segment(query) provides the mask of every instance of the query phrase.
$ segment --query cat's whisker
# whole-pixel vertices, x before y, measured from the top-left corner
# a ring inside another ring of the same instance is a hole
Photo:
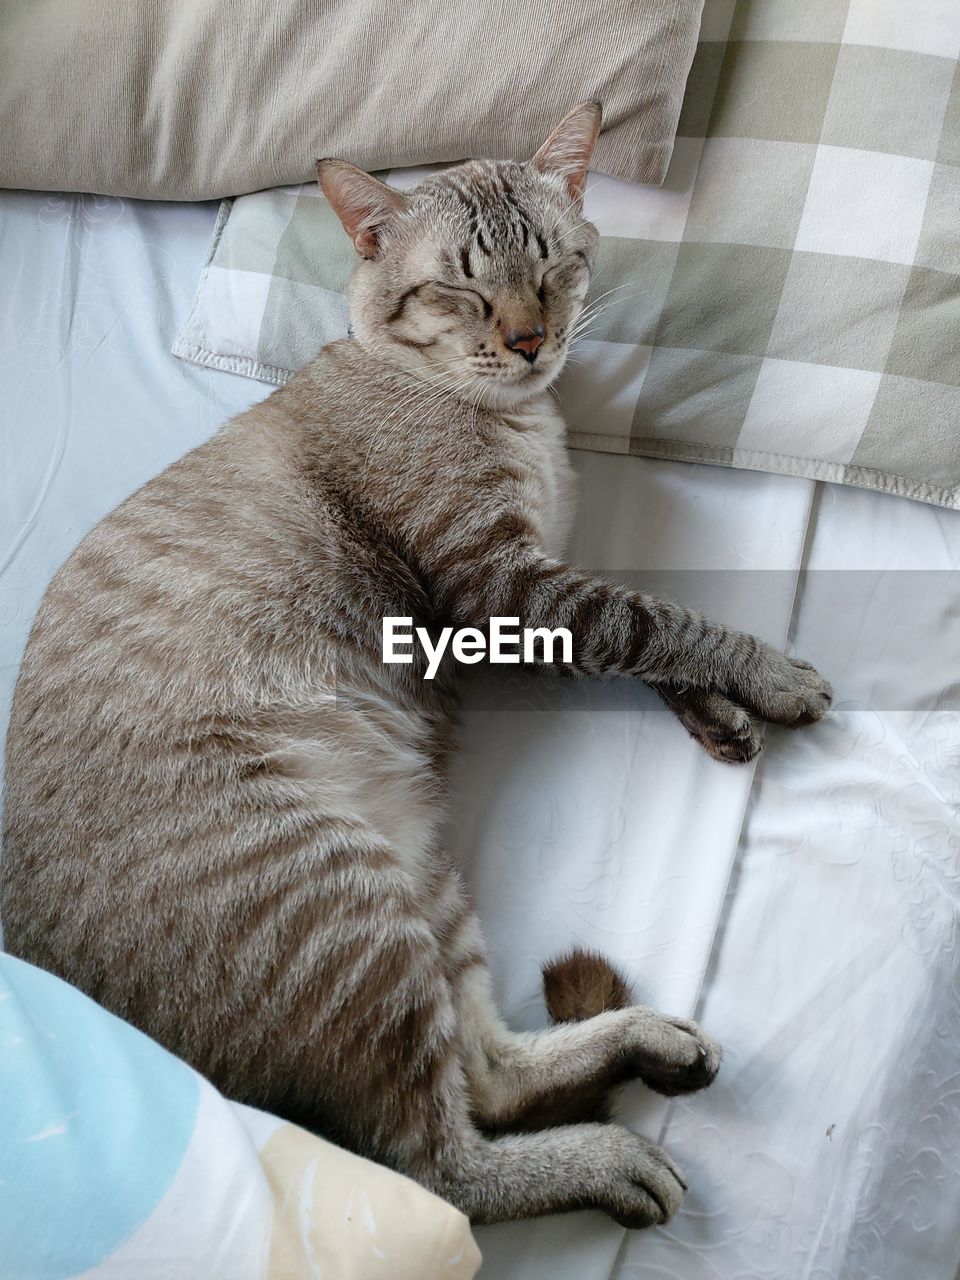
[[[403,406],[407,411],[402,419],[397,423],[395,415],[388,415],[380,423],[371,436],[364,458],[362,474],[366,477],[369,473],[369,467],[375,450],[389,426],[399,430],[420,413],[425,413],[435,408],[447,398],[453,395],[461,384],[458,380],[452,378],[448,380],[444,378],[442,386],[435,385],[441,379],[430,379],[428,389],[420,396]],[[449,381],[453,382],[453,386],[449,386]]]
[[[602,295],[580,313],[571,329],[568,341],[572,342],[587,330],[595,327],[595,321],[605,312],[613,306],[618,305],[632,296],[640,297],[642,292],[638,290],[632,294],[625,297],[611,299],[603,305],[599,305],[602,299],[615,291],[611,290],[606,294]]]
[[[553,232],[563,217],[569,213],[568,208],[564,207],[559,210],[550,226],[545,229],[548,236]],[[587,185],[581,197],[582,206],[585,206],[586,197],[600,184],[600,179],[598,176],[594,181]],[[576,230],[576,226],[572,229]]]
[[[561,207],[550,225],[545,228],[545,232],[548,237],[552,234],[564,216],[568,215],[569,211],[567,207]]]
[[[471,425],[472,431],[476,429],[477,420],[480,409],[482,399],[485,392],[485,388],[481,383],[477,388],[476,395],[473,404],[473,410],[471,418]]]
[[[448,400],[453,398],[458,392],[468,387],[473,379],[469,376],[455,381],[451,384],[447,383],[414,402],[412,406],[408,406],[409,411],[399,422],[393,421],[389,418],[385,420],[380,429],[382,431],[389,423],[396,430],[400,429],[411,421],[419,414],[423,413],[434,412]]]
[[[568,334],[568,341],[572,341],[586,329],[594,326],[596,321],[612,306],[616,305],[616,301],[586,310],[578,316]]]
[[[580,230],[580,226],[576,223],[565,229],[559,231],[555,231],[556,239],[562,244],[570,237],[579,234]]]
[[[585,207],[587,196],[599,186],[602,179],[598,176],[593,182],[587,185],[583,193],[582,200],[583,206]]]
[[[612,287],[600,294],[589,298],[586,302],[584,309],[588,309],[614,294],[632,288],[632,293],[626,296],[638,296],[642,291],[632,287],[634,282],[627,282]],[[623,299],[617,299],[614,301],[620,301]]]

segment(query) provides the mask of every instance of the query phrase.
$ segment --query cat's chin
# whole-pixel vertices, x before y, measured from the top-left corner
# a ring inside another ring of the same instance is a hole
[[[557,364],[542,368],[533,368],[521,372],[512,379],[494,381],[484,395],[484,401],[492,408],[507,409],[514,408],[539,395],[553,382],[559,373],[562,365]]]

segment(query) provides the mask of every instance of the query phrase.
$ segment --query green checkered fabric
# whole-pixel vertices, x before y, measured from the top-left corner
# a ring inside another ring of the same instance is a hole
[[[669,174],[659,190],[594,175],[585,202],[602,235],[592,293],[601,308],[559,388],[574,447],[718,463],[856,484],[960,509],[960,0],[707,0]],[[240,197],[225,209],[193,313],[174,350],[184,358],[280,383],[347,326],[344,290],[353,253],[335,217],[314,186]],[[416,181],[423,171],[399,171],[388,176],[401,187]]]

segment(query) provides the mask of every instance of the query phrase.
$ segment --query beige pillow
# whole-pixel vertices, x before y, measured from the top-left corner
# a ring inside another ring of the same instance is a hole
[[[260,1158],[274,1197],[275,1208],[264,1280],[306,1280],[312,1276],[332,1280],[472,1280],[482,1260],[464,1215],[408,1178],[332,1145],[293,1125],[283,1123],[262,1147]]]
[[[671,171],[662,190],[591,175],[584,208],[601,233],[591,294],[599,305],[559,388],[572,446],[764,470],[862,486],[960,510],[960,4],[955,0],[932,25],[924,5],[904,5],[897,21],[873,34],[884,44],[859,44],[872,33],[838,20],[838,8],[814,4],[731,5],[714,0],[689,79]],[[173,349],[187,360],[280,383],[347,327],[345,288],[356,254],[313,181],[301,188],[256,193],[225,205],[194,307]],[[407,186],[417,175],[392,173],[389,180]]]
[[[0,185],[179,200],[221,197],[306,180],[317,157],[340,155],[368,169],[474,157],[526,158],[569,107],[592,96],[604,101],[604,127],[594,166],[622,178],[660,183],[670,160],[685,82],[696,43],[703,0],[430,0],[21,0],[3,0],[0,14]]]

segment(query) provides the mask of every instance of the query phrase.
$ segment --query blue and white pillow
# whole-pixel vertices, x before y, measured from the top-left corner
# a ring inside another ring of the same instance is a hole
[[[338,1280],[471,1280],[481,1259],[462,1215],[409,1180],[343,1151],[291,1125],[228,1101],[186,1064],[58,978],[0,952],[0,1280],[286,1280],[320,1277]]]

